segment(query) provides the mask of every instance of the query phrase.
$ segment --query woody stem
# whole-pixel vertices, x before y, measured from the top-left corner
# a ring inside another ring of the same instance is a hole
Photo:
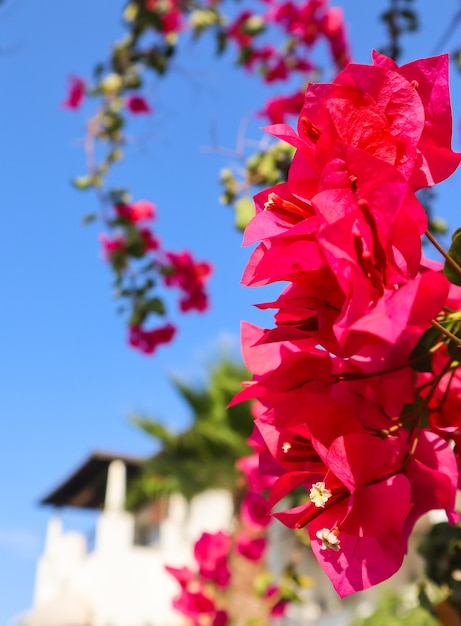
[[[426,230],[425,233],[426,236],[429,240],[445,259],[446,261],[452,268],[455,271],[461,276],[461,267],[448,253],[437,241],[429,231],[430,230]]]
[[[451,340],[457,345],[461,347],[461,339],[452,333],[447,329],[443,327],[440,323],[433,319],[432,321],[431,319],[431,325],[438,330],[442,334]]]

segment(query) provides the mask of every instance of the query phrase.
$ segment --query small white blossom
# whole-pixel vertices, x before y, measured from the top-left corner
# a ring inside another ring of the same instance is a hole
[[[332,531],[327,528],[324,528],[316,532],[316,536],[322,543],[321,549],[323,550],[330,549],[336,551],[340,551],[340,542],[337,535],[337,531]]]
[[[325,483],[320,481],[313,484],[309,492],[309,496],[314,505],[321,508],[324,508],[326,503],[332,496],[332,492],[327,488],[326,489]]]

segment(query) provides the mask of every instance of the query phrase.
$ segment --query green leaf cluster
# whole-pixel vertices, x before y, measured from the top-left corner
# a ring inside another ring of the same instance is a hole
[[[236,227],[242,232],[255,213],[254,204],[251,196],[259,189],[270,187],[287,180],[288,172],[294,153],[294,148],[282,142],[278,142],[266,149],[259,151],[248,158],[245,163],[243,180],[238,180],[231,168],[224,168],[220,175],[220,181],[224,188],[220,199],[223,204],[234,206]]]
[[[409,608],[403,600],[398,594],[391,592],[386,592],[381,598],[376,609],[372,614],[365,618],[356,617],[349,626],[440,626],[440,623],[429,613],[419,606]]]
[[[210,372],[208,384],[204,387],[193,387],[177,379],[173,379],[174,387],[191,409],[193,417],[191,426],[182,432],[176,433],[159,420],[141,416],[133,416],[130,421],[160,444],[160,451],[146,463],[142,477],[131,486],[128,495],[128,507],[136,508],[148,501],[177,491],[189,498],[209,488],[225,488],[235,493],[237,476],[235,465],[237,459],[248,454],[250,450],[246,441],[252,430],[253,424],[249,403],[243,403],[227,409],[228,404],[241,387],[241,381],[249,378],[249,373],[243,366],[223,358]]]

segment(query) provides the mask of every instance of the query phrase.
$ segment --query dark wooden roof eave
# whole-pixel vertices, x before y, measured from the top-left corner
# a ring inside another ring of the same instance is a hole
[[[97,451],[91,454],[84,463],[79,466],[70,476],[50,493],[40,500],[40,505],[52,505],[58,507],[66,506],[86,509],[99,510],[103,508],[104,504],[108,467],[113,460],[120,460],[125,463],[128,483],[140,473],[142,466],[146,459],[139,457]]]

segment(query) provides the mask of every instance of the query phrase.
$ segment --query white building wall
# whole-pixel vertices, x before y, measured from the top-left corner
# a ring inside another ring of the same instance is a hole
[[[172,599],[178,592],[177,582],[164,569],[165,564],[178,567],[193,563],[193,545],[204,531],[212,532],[230,528],[234,506],[230,494],[223,490],[213,490],[199,495],[189,503],[179,493],[171,496],[168,503],[168,511],[159,528],[159,540],[155,546],[134,546],[135,516],[121,509],[121,489],[125,489],[124,469],[117,460],[110,467],[105,509],[98,518],[94,551],[88,551],[85,538],[81,533],[63,531],[60,520],[55,517],[50,520],[44,553],[38,564],[34,608],[24,619],[25,626],[177,626],[182,623],[182,616],[172,609]],[[77,615],[76,606],[80,607]]]

